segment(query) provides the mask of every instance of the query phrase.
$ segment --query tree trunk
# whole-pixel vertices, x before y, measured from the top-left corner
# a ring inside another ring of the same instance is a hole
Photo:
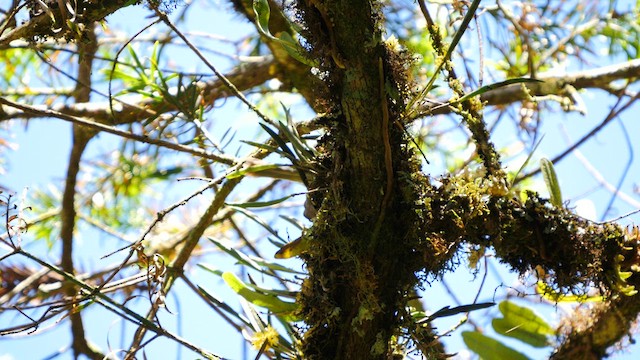
[[[416,189],[410,181],[398,183],[399,173],[416,174],[418,166],[408,150],[402,130],[393,124],[398,120],[405,101],[400,95],[404,87],[402,62],[382,41],[380,4],[366,0],[348,1],[344,0],[323,2],[311,0],[299,5],[309,32],[305,36],[311,41],[314,53],[322,62],[321,69],[326,72],[332,98],[327,100],[332,110],[330,123],[331,135],[319,143],[325,157],[321,159],[320,172],[312,186],[327,192],[318,192],[313,200],[320,209],[310,234],[311,249],[306,259],[310,277],[305,281],[300,300],[305,321],[310,327],[304,338],[303,352],[308,359],[386,359],[391,353],[390,341],[402,318],[406,295],[415,283],[414,269],[418,268],[414,249],[413,223],[415,212],[406,203],[413,204]]]

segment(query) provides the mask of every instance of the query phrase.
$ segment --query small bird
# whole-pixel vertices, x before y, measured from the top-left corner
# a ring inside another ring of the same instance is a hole
[[[291,242],[283,246],[274,256],[278,259],[287,259],[292,257],[297,256],[307,251],[309,247],[308,237],[303,234],[302,236]],[[304,205],[304,211],[303,215],[308,219],[312,221],[314,220],[317,214],[317,210],[314,205],[308,194],[307,195]]]
[[[309,248],[309,238],[304,235],[285,245],[279,250],[275,253],[274,257],[278,259],[287,259],[305,253]]]

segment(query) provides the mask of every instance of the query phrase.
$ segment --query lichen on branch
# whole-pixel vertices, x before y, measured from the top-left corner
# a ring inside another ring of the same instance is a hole
[[[529,270],[537,270],[542,280],[561,293],[584,293],[594,286],[605,296],[613,296],[621,294],[633,295],[629,279],[625,280],[626,272],[632,272],[636,276],[639,245],[636,230],[626,230],[613,223],[594,223],[576,215],[568,209],[554,206],[534,192],[527,192],[526,199],[522,200],[500,184],[499,179],[485,177],[480,174],[467,171],[460,174],[447,176],[441,179],[442,185],[431,189],[432,193],[428,197],[432,219],[424,225],[428,232],[427,243],[440,242],[446,247],[463,242],[493,248],[500,261],[507,264],[515,271],[523,275]],[[426,258],[432,259],[432,245],[423,249]]]

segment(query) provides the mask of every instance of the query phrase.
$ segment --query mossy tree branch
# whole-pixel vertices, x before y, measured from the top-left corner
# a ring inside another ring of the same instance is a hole
[[[607,223],[602,224],[588,221],[563,208],[557,208],[530,192],[526,201],[518,200],[496,182],[479,177],[475,174],[465,173],[444,178],[442,186],[431,190],[429,211],[433,217],[423,228],[428,234],[425,246],[421,248],[427,270],[436,273],[442,272],[453,251],[438,251],[438,249],[455,249],[463,242],[481,246],[492,247],[500,260],[522,275],[535,270],[540,279],[554,291],[550,296],[568,293],[582,295],[594,287],[599,290],[605,300],[587,315],[569,325],[552,357],[557,359],[572,358],[578,354],[585,359],[602,358],[610,347],[629,334],[630,329],[640,311],[634,290],[639,287],[640,236],[637,228],[624,229],[615,224]],[[631,275],[627,280],[625,273]]]
[[[640,310],[640,304],[636,296],[617,296],[594,306],[594,308],[579,313],[579,318],[565,320],[568,324],[561,327],[562,331],[559,344],[554,351],[550,358],[555,360],[566,359],[599,359],[606,358],[610,349],[620,342],[625,336],[631,338],[633,329]],[[640,285],[637,274],[628,282],[638,288]]]
[[[416,199],[420,182],[427,181],[420,175],[418,163],[406,146],[408,140],[395,124],[400,118],[405,105],[404,61],[383,43],[381,3],[374,1],[339,1],[309,1],[297,3],[307,31],[303,34],[311,44],[313,57],[321,60],[321,70],[327,71],[331,94],[327,101],[336,121],[328,123],[331,135],[322,140],[319,148],[324,154],[319,160],[322,171],[311,186],[323,190],[313,195],[314,201],[320,208],[309,237],[312,244],[306,262],[310,277],[305,280],[299,300],[305,322],[310,326],[304,337],[302,350],[306,359],[388,358],[395,347],[392,339],[399,334],[401,323],[409,321],[405,309],[408,294],[417,281],[413,272],[420,260],[416,256],[415,222],[419,220],[413,208],[405,204]]]
[[[480,102],[473,101],[457,109],[474,135],[474,140],[483,161],[484,170],[443,177],[441,186],[432,186],[421,172],[410,154],[404,151],[407,141],[392,128],[383,127],[385,113],[391,115],[391,121],[399,119],[401,114],[393,104],[405,104],[406,98],[382,98],[378,92],[380,78],[376,72],[375,59],[384,59],[384,82],[399,85],[391,80],[402,77],[381,42],[376,27],[378,3],[364,2],[356,6],[335,1],[310,1],[300,5],[310,34],[306,33],[329,75],[331,83],[331,104],[340,116],[336,122],[328,124],[333,137],[320,143],[324,154],[321,163],[327,171],[317,179],[316,187],[330,190],[318,196],[320,211],[308,236],[313,245],[305,258],[310,275],[303,286],[300,298],[304,319],[310,327],[304,337],[303,352],[310,359],[331,358],[343,359],[364,354],[371,358],[383,358],[391,354],[393,334],[397,334],[405,316],[403,297],[416,282],[415,272],[423,271],[432,276],[446,273],[462,243],[493,247],[499,259],[521,274],[538,268],[545,274],[543,280],[560,292],[580,292],[595,284],[607,297],[629,296],[630,285],[624,281],[621,272],[631,271],[631,265],[620,268],[620,256],[628,258],[638,250],[638,242],[617,225],[591,223],[576,216],[566,209],[555,208],[532,192],[526,201],[516,200],[507,186],[498,155],[490,141],[481,114]],[[385,203],[385,172],[392,168],[395,183],[390,204]],[[392,162],[386,161],[384,132],[391,134]],[[450,75],[449,86],[462,97],[461,85]],[[378,216],[386,206],[393,210],[387,218]]]

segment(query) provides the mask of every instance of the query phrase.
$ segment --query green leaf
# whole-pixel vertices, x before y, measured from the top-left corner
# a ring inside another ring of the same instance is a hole
[[[111,72],[112,76],[112,79],[119,79],[126,83],[137,83],[139,79],[135,76],[126,72],[118,67],[113,71]]]
[[[127,48],[131,56],[135,63],[134,70],[139,76],[142,83],[146,84],[150,83],[149,78],[146,76],[145,71],[146,68],[142,63],[135,52],[132,46],[128,44]]]
[[[291,316],[293,312],[297,310],[297,304],[283,301],[276,296],[262,293],[253,290],[244,283],[231,272],[223,272],[222,277],[229,287],[246,300],[254,305],[266,308],[275,314],[281,316]]]
[[[294,196],[301,195],[298,193],[294,193],[296,194],[291,194],[284,197],[268,201],[257,202],[235,203],[226,203],[226,205],[234,206],[244,208],[257,208],[266,207],[281,203],[289,199]]]
[[[278,145],[281,149],[283,151],[282,155],[290,160],[295,165],[297,161],[296,157],[292,150],[286,145],[286,140],[284,139],[272,129],[264,124],[260,123],[259,125],[267,132]]]
[[[493,319],[492,324],[495,331],[502,335],[518,339],[534,347],[545,347],[549,345],[547,336],[555,334],[554,330],[545,320],[538,316],[535,312],[528,308],[520,306],[510,301],[504,301],[499,304],[499,308],[504,317]]]
[[[559,208],[563,206],[562,202],[562,197],[561,192],[557,178],[552,162],[546,158],[542,158],[540,161],[541,170],[543,175],[543,178],[549,192],[550,196],[550,202],[555,206]]]
[[[492,90],[507,86],[508,85],[519,83],[529,83],[536,82],[541,83],[544,81],[530,78],[514,78],[492,84],[486,85],[470,93],[466,94],[462,97],[450,104],[453,104],[463,102],[473,97],[478,96]]]
[[[544,347],[548,345],[547,337],[543,335],[526,331],[519,327],[515,326],[509,321],[503,318],[492,319],[492,325],[495,331],[500,334],[506,336],[518,339],[534,347],[540,348]]]
[[[461,313],[465,313],[470,312],[476,310],[487,308],[496,305],[492,301],[487,303],[481,303],[458,306],[453,308],[446,306],[437,311],[430,316],[425,318],[420,321],[421,322],[431,321],[437,318],[452,316]]]
[[[305,162],[310,162],[314,157],[318,155],[317,151],[312,147],[306,144],[306,142],[302,138],[297,130],[290,113],[289,109],[285,107],[285,105],[281,103],[281,105],[285,113],[287,123],[285,124],[279,123],[281,132],[284,133],[288,140],[290,141],[294,148],[294,150],[300,159],[305,160]]]
[[[152,53],[150,59],[150,83],[155,83],[155,75],[158,71],[158,51],[159,41],[155,41],[152,49]]]
[[[528,360],[529,358],[523,354],[503,344],[499,341],[484,335],[479,332],[473,331],[466,331],[462,333],[463,340],[468,348],[480,356],[481,359],[486,360]]]
[[[279,217],[290,223],[298,229],[300,230],[304,230],[305,228],[304,224],[297,218],[281,214]]]
[[[246,140],[240,140],[240,142],[245,143],[252,146],[269,151],[270,152],[276,152],[280,151],[278,147],[260,143],[252,141]]]
[[[240,303],[251,325],[251,327],[254,331],[259,332],[264,331],[265,326],[265,322],[261,319],[258,313],[252,305],[245,299],[240,299]]]
[[[245,265],[250,267],[258,271],[262,271],[262,269],[259,264],[258,264],[252,259],[248,256],[241,252],[231,247],[225,245],[221,242],[211,237],[207,238],[219,248],[237,260],[239,264]]]
[[[251,324],[247,321],[230,306],[223,301],[219,299],[215,296],[202,287],[197,284],[197,287],[202,296],[217,307],[222,309],[247,325]]]
[[[308,58],[305,51],[295,39],[286,31],[282,32],[276,37],[271,34],[269,28],[270,8],[267,0],[253,0],[253,9],[256,15],[258,31],[264,36],[281,45],[288,54],[295,59],[300,62],[311,67],[318,66],[319,61]]]
[[[216,275],[221,276],[223,272],[220,270],[207,264],[200,263],[196,264],[203,269],[211,273]]]
[[[222,242],[214,238],[210,237],[208,239],[222,250],[230,255],[235,259],[236,259],[238,264],[247,266],[260,272],[272,276],[273,274],[269,271],[280,271],[297,274],[305,274],[303,273],[275,263],[268,262],[261,258],[250,256],[229,246],[227,246]],[[206,265],[202,265],[204,269],[220,275],[223,273],[217,273],[217,270],[210,268]]]
[[[277,41],[284,49],[289,55],[301,63],[311,67],[315,67],[319,66],[319,62],[320,61],[308,58],[306,52],[300,45],[288,32],[283,32],[278,34],[278,38],[275,38]]]
[[[275,253],[274,257],[278,259],[288,259],[299,255],[306,252],[309,248],[310,244],[309,238],[305,236],[302,236],[297,239],[284,245]]]
[[[245,168],[239,169],[233,172],[229,173],[226,177],[227,179],[231,179],[238,178],[250,173],[255,173],[270,169],[279,168],[281,167],[281,165],[271,164],[265,164],[261,165],[257,165],[251,166]]]
[[[552,287],[543,282],[544,281],[539,280],[536,285],[536,292],[542,296],[545,299],[551,302],[557,303],[560,302],[578,302],[582,303],[589,302],[600,302],[604,301],[604,296],[599,295],[597,296],[592,296],[581,294],[577,295],[573,294],[563,294],[557,291]]]
[[[286,242],[272,227],[267,224],[264,220],[254,213],[250,211],[240,207],[229,205],[229,207],[242,214],[246,216],[261,226],[273,235],[282,242],[284,243]]]
[[[267,0],[253,0],[253,9],[256,15],[257,24],[258,26],[258,30],[265,35],[271,38],[274,38],[270,33],[269,28],[270,8]]]

